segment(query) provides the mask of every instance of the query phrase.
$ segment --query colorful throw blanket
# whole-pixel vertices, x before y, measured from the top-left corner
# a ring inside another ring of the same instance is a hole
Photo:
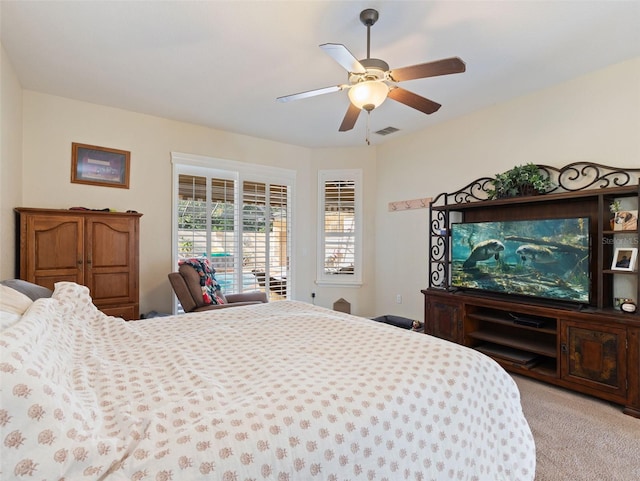
[[[179,261],[179,265],[187,264],[193,267],[198,273],[200,277],[200,285],[202,290],[204,303],[207,304],[225,304],[226,300],[221,291],[221,287],[215,277],[215,270],[210,264],[208,258],[192,258]]]

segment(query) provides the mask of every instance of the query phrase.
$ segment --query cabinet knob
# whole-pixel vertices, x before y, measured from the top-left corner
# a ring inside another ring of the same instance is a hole
[[[561,351],[562,353],[566,353],[568,352],[568,348],[566,344],[561,344]]]
[[[80,267],[83,263],[82,259],[79,259],[77,262],[77,263]]]

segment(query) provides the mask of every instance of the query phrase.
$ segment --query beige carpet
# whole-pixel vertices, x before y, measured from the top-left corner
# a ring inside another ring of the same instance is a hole
[[[620,407],[594,398],[578,394],[517,375],[513,376],[521,391],[523,410],[532,430],[536,444],[537,458],[536,481],[640,481],[640,420],[623,414]]]

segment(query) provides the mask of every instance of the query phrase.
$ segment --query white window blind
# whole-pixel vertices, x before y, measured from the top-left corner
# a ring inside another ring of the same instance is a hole
[[[287,297],[287,283],[289,267],[289,224],[288,187],[284,185],[269,184],[245,181],[242,190],[243,201],[242,214],[242,240],[245,266],[250,267],[260,287],[269,292],[271,297]]]
[[[291,211],[292,181],[291,176],[281,175],[281,169],[270,170],[266,168],[242,171],[243,163],[238,170],[223,170],[179,163],[174,159],[175,205],[175,256],[176,268],[179,260],[194,257],[200,258],[207,257],[216,271],[216,278],[226,294],[255,290],[265,291],[271,301],[286,299],[291,289],[290,284]],[[227,167],[239,164],[229,161],[221,161]],[[190,159],[195,156],[180,153]],[[279,175],[285,182],[277,182]],[[265,180],[254,180],[262,176]]]
[[[361,268],[360,264],[361,252],[361,174],[359,170],[345,170],[343,171],[323,171],[319,173],[320,212],[319,217],[321,221],[320,226],[319,251],[322,255],[319,259],[319,282],[334,284],[359,284],[361,280]]]
[[[208,258],[212,266],[216,271],[216,278],[226,292],[242,292],[241,286],[236,286],[238,260],[240,253],[235,230],[235,180],[185,174],[178,174],[178,259],[197,258]]]

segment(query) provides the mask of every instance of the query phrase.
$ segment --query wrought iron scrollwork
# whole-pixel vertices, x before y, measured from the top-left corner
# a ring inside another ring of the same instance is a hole
[[[542,170],[548,173],[553,182],[557,186],[552,192],[575,192],[588,189],[606,188],[613,187],[622,187],[636,183],[640,177],[640,168],[635,169],[611,167],[596,163],[576,162],[559,169],[547,166],[537,166]]]
[[[430,215],[430,224],[429,228],[430,234],[429,252],[430,258],[429,266],[430,264],[429,287],[447,288],[448,279],[448,267],[447,263],[448,255],[448,242],[447,232],[449,221],[449,215],[447,211],[443,210],[431,210]]]
[[[492,186],[492,178],[485,177],[476,180],[456,191],[451,193],[441,193],[432,201],[432,205],[445,205],[462,204],[485,200],[488,198],[488,192]]]
[[[448,262],[449,240],[448,236],[449,220],[449,206],[485,201],[489,199],[489,192],[493,187],[493,178],[482,177],[453,192],[440,194],[433,199],[430,211],[429,274],[429,287],[442,288],[449,288],[449,267]],[[560,168],[538,164],[537,166],[551,181],[554,187],[546,193],[576,192],[585,190],[636,185],[640,182],[640,168],[624,168],[614,167],[588,162],[575,162]]]
[[[436,288],[446,288],[447,276],[447,271],[444,264],[440,263],[431,265],[429,280],[429,287]]]
[[[537,166],[552,182],[555,187],[546,193],[573,192],[589,189],[616,187],[622,187],[638,183],[640,179],[640,168],[622,168],[607,166],[601,164],[585,162],[575,162],[560,168],[538,164]],[[493,178],[484,177],[476,180],[456,191],[449,193],[442,193],[434,198],[432,205],[437,206],[460,204],[488,200],[488,193],[493,187]]]

